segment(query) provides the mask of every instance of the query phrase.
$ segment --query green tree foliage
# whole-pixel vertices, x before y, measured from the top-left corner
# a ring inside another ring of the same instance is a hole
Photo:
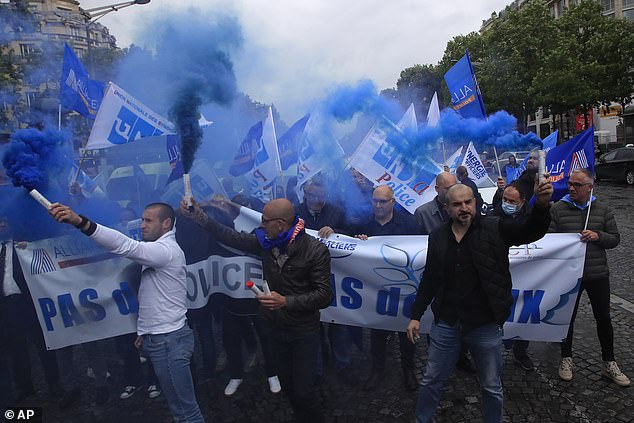
[[[443,87],[442,80],[442,75],[438,74],[436,67],[429,65],[422,65],[418,64],[401,71],[400,76],[397,82],[397,90],[393,94],[404,109],[413,103],[418,116],[422,117],[427,110],[435,92],[442,96],[441,91]]]

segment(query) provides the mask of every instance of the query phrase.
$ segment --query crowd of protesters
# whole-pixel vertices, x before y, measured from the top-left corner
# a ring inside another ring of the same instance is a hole
[[[375,187],[354,168],[347,176],[351,183],[341,190],[319,175],[302,185],[302,202],[294,195],[264,203],[244,194],[183,202],[177,210],[164,203],[150,203],[143,210],[140,242],[76,213],[71,206],[55,203],[48,211],[57,222],[70,224],[108,251],[133,260],[127,271],[139,280],[137,333],[115,337],[116,352],[123,366],[124,382],[117,399],[111,398],[106,382],[110,374],[102,353],[105,340],[81,344],[95,388],[93,395],[96,406],[137,395],[141,388],[151,398],[164,397],[176,422],[203,422],[194,386],[205,386],[207,395],[216,398],[224,385],[224,396],[236,394],[247,371],[255,366],[259,346],[270,391],[287,395],[298,422],[324,422],[324,409],[315,392],[330,360],[341,382],[371,392],[381,384],[386,374],[386,345],[391,332],[370,329],[371,366],[361,378],[351,371],[352,350],[363,346],[363,328],[319,322],[319,312],[332,302],[330,258],[326,247],[304,231],[313,228],[324,239],[337,232],[364,240],[373,235],[429,235],[427,263],[413,307],[410,324],[397,333],[404,388],[419,392],[416,414],[417,422],[432,422],[443,386],[456,364],[476,372],[482,389],[484,421],[501,422],[504,398],[501,380],[502,326],[513,302],[507,248],[540,239],[547,231],[580,233],[587,250],[581,290],[588,293],[597,325],[605,376],[622,387],[631,384],[615,362],[610,307],[610,284],[605,250],[617,246],[620,239],[613,213],[593,195],[593,176],[583,168],[572,172],[568,181],[569,194],[553,205],[550,201],[553,190],[548,178],[539,182],[536,153],[531,155],[523,175],[507,186],[500,177],[493,203],[487,208],[465,168],[440,173],[435,180],[436,197],[411,215],[396,203],[392,189],[386,186]],[[73,362],[73,346],[55,351],[46,348],[33,303],[14,250],[25,246],[12,236],[9,219],[0,216],[0,407],[19,404],[34,394],[29,348],[34,348],[41,363],[50,395],[64,408],[76,405],[84,394],[77,383],[79,369]],[[261,258],[264,276],[272,291],[251,299],[213,298],[201,309],[186,310],[185,265],[202,260],[220,249],[220,242]],[[414,360],[422,313],[430,306],[435,319],[427,340],[428,361],[421,382],[414,373]],[[248,234],[236,232],[232,226],[240,205],[262,211],[261,227]],[[579,302],[577,298],[568,336],[563,341],[559,377],[567,382],[573,378],[572,339],[575,316]],[[514,361],[526,371],[534,370],[526,341],[513,342]],[[120,222],[125,223],[136,218],[135,210],[121,209]],[[216,375],[226,360],[229,378],[221,382]],[[193,363],[195,340],[203,363]]]

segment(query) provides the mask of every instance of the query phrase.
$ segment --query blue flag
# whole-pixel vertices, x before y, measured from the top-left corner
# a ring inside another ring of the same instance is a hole
[[[250,127],[247,135],[240,145],[240,148],[237,154],[234,158],[233,162],[229,170],[229,173],[234,176],[239,176],[245,174],[254,167],[256,158],[263,133],[263,125],[261,121]]]
[[[542,140],[542,149],[547,152],[556,147],[557,143],[558,135],[558,130],[556,130]]]
[[[486,118],[486,113],[484,104],[471,62],[468,50],[466,53],[444,76],[447,85],[452,98],[453,109],[457,111],[463,118]]]
[[[525,164],[523,169],[521,166],[515,167],[509,166],[507,165],[505,169],[506,173],[506,183],[509,184],[518,178],[525,168]]]
[[[298,147],[300,140],[300,138],[309,119],[310,115],[308,114],[295,122],[277,141],[278,143],[278,149],[280,157],[280,162],[282,170],[285,170],[298,161]]]
[[[594,127],[589,128],[568,141],[550,150],[546,157],[546,167],[551,176],[551,180],[554,188],[553,201],[557,201],[568,193],[567,183],[571,172],[577,169],[587,169],[594,173],[594,164],[595,160],[594,149]]]
[[[168,185],[173,181],[178,179],[182,177],[184,173],[184,169],[183,164],[181,159],[180,144],[180,138],[176,135],[166,135],[166,143],[169,162],[172,170],[167,180],[166,185]]]
[[[71,48],[65,43],[64,50],[64,59],[60,84],[60,103],[62,107],[76,111],[84,116],[94,119],[104,96],[105,83],[89,79],[88,73]]]

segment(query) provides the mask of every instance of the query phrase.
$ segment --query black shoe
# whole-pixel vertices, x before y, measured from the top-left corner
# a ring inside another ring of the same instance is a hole
[[[408,391],[413,392],[417,390],[418,386],[418,381],[415,374],[413,369],[407,369],[405,370],[404,371],[404,383],[405,387]]]
[[[523,369],[527,371],[531,371],[535,368],[533,363],[531,359],[525,354],[514,354],[514,362]]]
[[[350,367],[346,367],[346,368],[341,369],[337,372],[337,376],[338,380],[347,385],[351,387],[358,385],[359,381],[356,375],[355,375]]]
[[[101,386],[103,387],[96,387],[95,390],[95,403],[98,407],[107,403],[109,399],[109,392],[107,387],[105,386]]]
[[[476,369],[471,359],[466,355],[461,355],[456,363],[456,367],[461,370],[468,373],[476,373]]]
[[[23,387],[17,390],[14,401],[16,403],[20,403],[29,397],[35,394],[35,390],[32,384]]]
[[[379,385],[383,382],[384,378],[384,373],[382,372],[372,371],[369,377],[365,382],[363,387],[364,391],[370,391],[374,390],[379,387]]]
[[[59,408],[62,409],[68,408],[71,406],[81,398],[81,391],[77,386],[69,391],[64,392],[58,404]]]

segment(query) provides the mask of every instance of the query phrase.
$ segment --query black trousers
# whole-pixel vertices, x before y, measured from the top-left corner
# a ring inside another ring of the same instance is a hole
[[[383,372],[385,368],[386,358],[386,343],[388,336],[392,333],[391,331],[372,329],[371,332],[371,345],[372,367],[372,371],[377,372]],[[408,340],[406,333],[402,332],[398,332],[401,358],[401,365],[404,371],[414,368],[415,345]]]
[[[610,308],[610,288],[609,279],[594,281],[588,282],[582,280],[580,291],[577,298],[572,316],[568,333],[566,338],[561,345],[561,353],[562,357],[572,357],[572,342],[574,330],[574,323],[577,313],[579,304],[583,291],[585,290],[590,300],[592,311],[596,322],[597,332],[601,348],[603,361],[614,361],[613,328],[611,321]]]

